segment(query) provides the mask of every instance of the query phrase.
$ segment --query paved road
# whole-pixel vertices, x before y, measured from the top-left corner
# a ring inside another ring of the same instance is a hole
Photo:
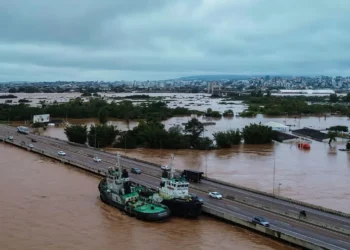
[[[207,194],[196,190],[190,191],[204,198],[206,206],[211,206],[216,208],[220,211],[234,215],[243,219],[249,220],[256,215],[260,215],[265,217],[270,221],[272,230],[277,228],[281,231],[295,236],[309,240],[310,242],[319,243],[332,249],[350,249],[350,237],[298,221],[281,216],[240,203],[232,201],[226,199],[222,200],[216,200],[208,198]],[[5,135],[13,135],[16,142],[25,141],[28,145],[30,142],[30,138],[36,138],[39,142],[33,143],[37,149],[43,150],[57,156],[57,151],[64,150],[67,154],[65,158],[91,167],[106,169],[115,162],[115,156],[111,154],[103,152],[99,152],[92,149],[81,148],[68,145],[64,142],[40,136],[30,135],[17,135],[14,128],[0,127],[0,136]],[[300,206],[280,201],[276,203],[272,198],[254,194],[246,191],[238,190],[220,185],[205,182],[199,185],[205,186],[209,184],[217,190],[226,194],[240,195],[253,199],[257,202],[268,204],[276,204],[277,207],[281,206],[281,209],[285,207],[295,209],[300,209]],[[349,226],[349,219],[321,212],[317,210],[302,208],[308,211],[308,216],[312,216],[326,221],[331,224],[332,223]],[[128,159],[122,158],[121,163],[127,167],[137,167],[141,169],[154,171],[160,173],[160,170],[149,164],[141,163]],[[151,185],[155,187],[159,185],[159,179],[145,174],[137,175],[131,174],[131,178],[149,186]],[[97,154],[103,161],[99,163],[95,163],[91,158]]]

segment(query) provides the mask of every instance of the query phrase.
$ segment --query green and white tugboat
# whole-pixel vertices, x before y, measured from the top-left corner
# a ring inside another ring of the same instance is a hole
[[[129,215],[134,216],[138,219],[148,221],[162,221],[167,220],[170,216],[170,211],[168,207],[161,204],[157,204],[153,202],[153,192],[144,187],[134,184],[129,181],[128,172],[124,169],[122,172],[118,153],[116,167],[109,167],[105,177],[99,184],[100,197],[103,202],[119,209]]]

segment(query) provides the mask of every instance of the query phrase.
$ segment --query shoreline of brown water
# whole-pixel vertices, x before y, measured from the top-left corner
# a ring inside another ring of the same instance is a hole
[[[165,223],[146,223],[124,215],[119,211],[100,202],[97,187],[99,178],[83,171],[58,163],[54,161],[11,146],[0,145],[0,189],[4,191],[0,193],[0,216],[1,220],[0,235],[0,248],[8,250],[17,249],[49,250],[64,249],[84,250],[107,249],[178,249],[231,249],[234,244],[236,249],[296,249],[241,228],[207,217],[203,216],[198,220],[189,220],[174,218]]]

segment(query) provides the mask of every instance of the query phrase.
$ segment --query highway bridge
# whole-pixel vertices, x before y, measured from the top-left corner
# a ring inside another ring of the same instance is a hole
[[[310,249],[330,249],[341,250],[350,249],[350,215],[328,209],[296,202],[291,202],[286,199],[281,198],[255,191],[237,187],[213,180],[207,179],[199,183],[194,183],[189,186],[191,192],[203,197],[205,204],[203,210],[207,212],[232,221],[275,238],[280,238]],[[25,147],[31,143],[34,147],[32,151],[43,154],[97,173],[102,173],[109,167],[116,164],[116,158],[115,154],[110,153],[82,146],[77,146],[70,144],[65,141],[53,138],[31,134],[25,135],[17,133],[16,128],[8,126],[0,126],[0,136],[4,141],[9,136],[13,136],[13,141],[6,141],[17,145]],[[152,187],[158,187],[160,181],[161,169],[157,164],[140,161],[122,156],[120,160],[123,167],[127,168],[136,167],[141,169],[144,173],[140,175],[129,174],[131,179],[144,185]],[[263,228],[259,225],[255,226],[250,222],[254,216],[264,216],[270,223],[270,229]],[[216,191],[221,192],[224,196],[223,200],[210,199],[208,196],[208,191]],[[304,210],[308,213],[306,219],[298,217],[300,210]],[[62,150],[66,153],[66,157],[58,157],[57,152]],[[99,157],[103,160],[97,163],[92,160],[95,155]],[[33,138],[37,142],[32,142]]]

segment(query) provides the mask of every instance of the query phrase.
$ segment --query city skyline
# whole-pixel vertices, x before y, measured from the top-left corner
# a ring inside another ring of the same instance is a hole
[[[350,37],[347,28],[350,22],[347,16],[350,8],[346,1],[317,1],[317,5],[311,1],[274,1],[260,0],[240,1],[236,0],[224,1],[187,1],[183,0],[171,1],[135,1],[131,2],[117,1],[85,1],[78,6],[71,1],[46,1],[3,1],[0,6],[4,10],[0,20],[4,25],[0,41],[0,82],[21,81],[75,81],[98,80],[106,81],[125,80],[164,80],[197,75],[233,75],[278,75],[311,76],[325,75],[334,76],[350,76],[347,45]]]

